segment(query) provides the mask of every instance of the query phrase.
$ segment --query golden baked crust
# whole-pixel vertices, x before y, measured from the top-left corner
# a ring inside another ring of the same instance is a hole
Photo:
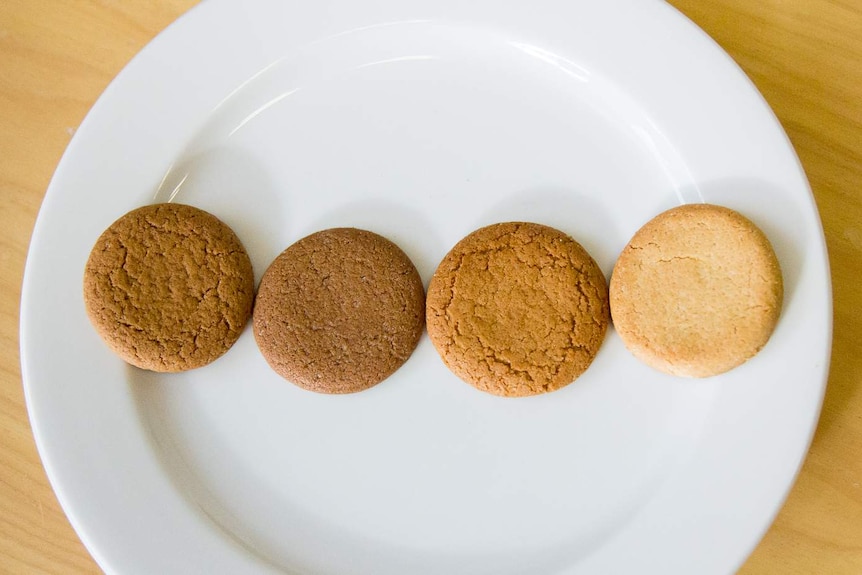
[[[525,396],[554,391],[570,383],[591,364],[605,336],[609,316],[606,280],[593,259],[575,240],[558,230],[540,224],[513,222],[492,225],[475,231],[460,241],[441,262],[430,283],[426,305],[428,332],[444,363],[460,378],[483,391],[502,396]]]
[[[385,379],[407,361],[418,343],[423,329],[425,292],[419,274],[407,255],[389,240],[372,232],[351,228],[337,228],[317,232],[294,243],[275,259],[262,277],[253,316],[254,334],[260,350],[271,367],[284,378],[304,388],[321,393],[337,394],[359,392]]]
[[[94,327],[112,350],[127,362],[141,368],[161,372],[178,372],[206,365],[224,354],[239,337],[251,313],[254,294],[254,280],[251,262],[240,241],[228,226],[209,213],[190,206],[171,203],[150,205],[131,211],[114,222],[100,237],[91,251],[84,273],[84,297],[87,313]]]
[[[754,356],[766,343],[775,328],[782,307],[783,287],[781,271],[773,249],[763,232],[744,216],[728,208],[707,204],[689,204],[662,213],[642,227],[623,250],[615,266],[610,284],[610,302],[614,325],[629,350],[648,365],[670,374],[692,377],[706,377],[726,372]]]

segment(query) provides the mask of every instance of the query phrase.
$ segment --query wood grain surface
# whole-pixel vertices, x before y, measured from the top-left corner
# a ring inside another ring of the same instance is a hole
[[[823,412],[814,442],[797,482],[776,521],[739,573],[746,575],[862,574],[862,264],[862,0],[674,0],[670,1],[704,29],[744,68],[774,109],[801,158],[819,206],[829,248],[834,292],[834,336],[832,365]],[[48,483],[31,435],[22,389],[18,351],[18,318],[22,276],[28,243],[41,200],[58,161],[79,123],[108,83],[147,42],[196,2],[192,0],[1,0],[0,9],[0,226],[0,443],[0,573],[92,574],[100,571],[68,523]]]

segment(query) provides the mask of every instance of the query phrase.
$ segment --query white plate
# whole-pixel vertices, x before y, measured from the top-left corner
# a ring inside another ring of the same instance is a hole
[[[766,529],[791,485],[812,436],[824,388],[831,340],[831,296],[823,236],[811,194],[797,158],[772,113],[744,75],[703,33],[664,3],[630,0],[565,2],[423,1],[237,2],[212,0],[193,10],[151,43],[113,82],[76,134],[50,185],[33,237],[22,300],[22,365],[32,426],[49,476],[69,519],[107,573],[503,574],[730,574]],[[589,249],[607,273],[627,240],[645,220],[682,201],[706,200],[739,209],[762,227],[775,244],[786,278],[785,310],[772,340],[755,359],[726,375],[701,381],[665,377],[634,360],[611,329],[595,364],[576,383],[549,395],[517,400],[492,397],[463,384],[446,370],[426,338],[397,374],[368,392],[344,397],[317,396],[286,383],[269,370],[247,332],[227,355],[205,369],[166,377],[128,368],[107,350],[87,321],[80,291],[86,255],[102,230],[118,216],[155,198],[190,203],[211,211],[233,226],[251,253],[258,278],[271,258],[296,239],[327,226],[360,226],[389,236],[414,259],[426,283],[442,255],[463,235],[484,224],[512,219],[542,222],[569,232]]]

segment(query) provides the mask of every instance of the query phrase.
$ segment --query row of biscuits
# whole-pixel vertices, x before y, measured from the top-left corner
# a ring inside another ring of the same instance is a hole
[[[251,261],[233,230],[214,216],[191,206],[169,203],[141,207],[119,218],[99,237],[86,263],[83,295],[89,319],[110,349],[131,365],[159,372],[183,371],[207,365],[225,353],[237,340],[251,317],[257,346],[272,369],[292,383],[320,393],[352,393],[374,386],[397,370],[412,354],[425,327],[444,364],[460,378],[483,391],[502,396],[526,396],[553,391],[571,383],[590,366],[604,339],[610,317],[627,348],[645,363],[669,374],[704,378],[726,372],[754,356],[765,345],[777,323],[784,294],[780,267],[768,239],[752,222],[731,209],[708,204],[681,205],[652,219],[635,234],[617,260],[609,286],[597,264],[578,242],[559,230],[536,223],[506,222],[478,229],[457,243],[439,264],[426,294],[415,266],[397,245],[373,232],[351,228],[328,229],[310,235],[289,246],[267,269],[255,293]]]

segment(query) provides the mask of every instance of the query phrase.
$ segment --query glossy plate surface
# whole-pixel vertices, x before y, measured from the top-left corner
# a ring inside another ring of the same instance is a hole
[[[51,183],[34,233],[25,280],[21,323],[22,367],[33,429],[52,484],[75,529],[108,574],[266,573],[339,574],[730,574],[742,563],[778,510],[805,454],[819,413],[831,344],[831,296],[824,240],[808,184],[788,140],[763,100],[731,60],[702,32],[664,3],[632,0],[519,3],[391,0],[307,2],[209,0],[168,28],[117,77],[75,135]],[[448,373],[425,335],[405,367],[370,391],[349,396],[325,397],[296,388],[268,370],[249,329],[227,355],[203,369],[166,377],[129,368],[107,350],[87,321],[81,295],[83,265],[96,238],[117,216],[153,200],[176,200],[209,210],[234,228],[250,252],[258,279],[272,258],[307,233],[333,226],[363,227],[390,237],[412,257],[425,281],[454,242],[481,225],[508,220],[536,221],[567,231],[587,248],[608,275],[620,250],[643,222],[679,202],[708,201],[738,209],[763,228],[776,248],[786,280],[785,308],[776,332],[762,353],[736,370],[708,380],[682,380],[652,371],[629,355],[612,329],[592,367],[572,385],[546,396],[507,400],[480,393]]]

